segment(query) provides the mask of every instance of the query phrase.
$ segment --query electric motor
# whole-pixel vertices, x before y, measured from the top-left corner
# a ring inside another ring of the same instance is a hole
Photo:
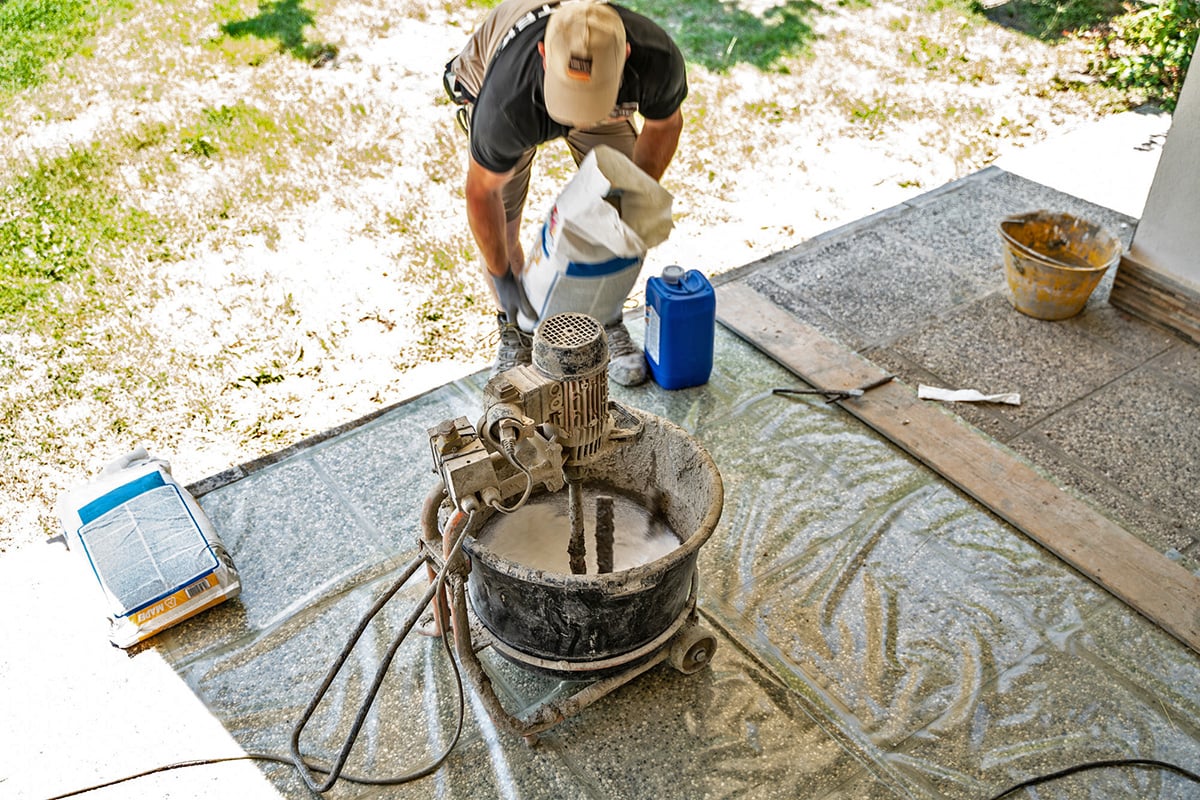
[[[562,313],[548,318],[538,327],[533,340],[532,364],[535,369],[561,387],[562,401],[558,419],[549,420],[559,427],[566,457],[565,466],[585,465],[602,447],[611,424],[608,406],[608,348],[603,326],[591,316],[575,313]]]

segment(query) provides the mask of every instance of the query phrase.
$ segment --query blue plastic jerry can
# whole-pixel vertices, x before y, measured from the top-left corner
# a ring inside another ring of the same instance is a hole
[[[680,266],[667,266],[661,275],[647,280],[645,312],[645,353],[652,377],[663,388],[671,390],[701,385],[708,381],[712,370],[715,323],[715,292],[706,277],[697,270],[684,271]]]

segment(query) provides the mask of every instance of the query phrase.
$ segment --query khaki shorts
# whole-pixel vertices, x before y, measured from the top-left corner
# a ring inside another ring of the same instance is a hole
[[[587,129],[571,129],[566,138],[567,145],[577,166],[595,146],[602,144],[610,146],[632,159],[634,146],[637,138],[637,131],[631,119],[620,119]],[[521,217],[527,196],[531,170],[536,148],[531,148],[524,153],[513,170],[513,174],[503,189],[503,193],[506,221],[511,222]]]

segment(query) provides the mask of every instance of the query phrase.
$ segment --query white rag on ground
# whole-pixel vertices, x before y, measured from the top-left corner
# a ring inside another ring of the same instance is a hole
[[[1020,393],[1003,393],[986,395],[974,389],[966,389],[954,390],[918,384],[918,398],[928,400],[940,400],[954,402],[987,402],[1020,405]]]

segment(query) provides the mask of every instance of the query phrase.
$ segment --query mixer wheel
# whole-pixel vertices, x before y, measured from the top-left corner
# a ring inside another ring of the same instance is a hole
[[[715,636],[700,626],[694,625],[681,632],[670,645],[669,664],[683,674],[693,674],[709,664],[718,645]]]

